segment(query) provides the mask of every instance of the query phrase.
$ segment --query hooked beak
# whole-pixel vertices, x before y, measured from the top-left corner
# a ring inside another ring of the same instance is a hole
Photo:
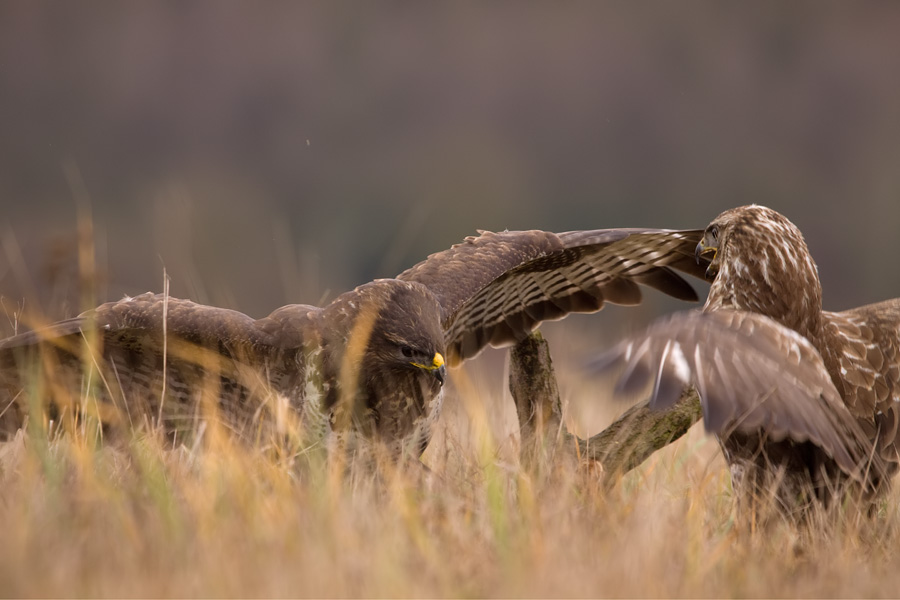
[[[696,247],[695,250],[695,258],[698,265],[701,264],[701,258],[706,258],[709,254],[713,255],[707,259],[710,261],[705,275],[707,279],[713,279],[718,272],[718,264],[714,263],[717,257],[718,249],[717,241],[708,241],[710,234],[706,233]]]
[[[441,385],[445,383],[446,371],[445,360],[441,353],[436,352],[433,358],[432,363],[428,365],[417,363],[410,363],[415,366],[431,372]]]

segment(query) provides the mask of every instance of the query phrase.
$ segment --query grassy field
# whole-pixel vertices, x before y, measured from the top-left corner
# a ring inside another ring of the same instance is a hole
[[[381,461],[376,465],[272,455],[210,432],[196,447],[167,447],[147,433],[101,447],[78,433],[51,439],[38,428],[0,445],[0,597],[343,596],[373,597],[766,596],[888,597],[900,595],[900,513],[897,492],[886,498],[873,520],[850,514],[835,527],[802,530],[776,525],[754,533],[735,521],[728,473],[715,442],[698,427],[610,487],[603,485],[597,469],[579,462],[568,449],[524,468],[517,460],[515,412],[505,388],[504,352],[490,351],[453,373],[439,430],[423,459],[430,469]],[[593,338],[550,336],[572,429],[594,434],[624,408],[597,400],[597,385],[565,366],[578,365],[598,345]],[[614,306],[603,313],[616,322]]]
[[[804,532],[777,526],[755,534],[735,524],[727,473],[715,443],[697,428],[607,490],[595,470],[580,464],[567,453],[523,469],[515,459],[515,440],[503,432],[503,397],[477,398],[477,384],[460,375],[455,401],[450,398],[442,431],[424,458],[432,470],[380,461],[377,466],[273,457],[215,435],[197,448],[164,448],[147,434],[111,448],[89,444],[75,435],[49,441],[39,433],[23,434],[0,448],[0,596],[468,596],[896,596],[900,587],[900,518],[894,493],[874,520],[848,518],[838,527]]]

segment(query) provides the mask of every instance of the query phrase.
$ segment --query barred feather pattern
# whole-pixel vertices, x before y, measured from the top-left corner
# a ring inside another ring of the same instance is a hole
[[[710,259],[705,275],[712,280],[709,295],[701,313],[680,313],[654,324],[646,333],[634,335],[600,357],[595,365],[598,371],[621,370],[618,390],[654,383],[653,402],[661,406],[674,401],[684,384],[699,387],[707,430],[716,433],[731,469],[735,491],[752,502],[764,496],[774,500],[781,513],[804,514],[812,501],[828,503],[854,489],[870,500],[886,490],[900,463],[898,448],[900,416],[900,298],[841,312],[822,311],[822,290],[815,263],[799,230],[785,216],[763,206],[751,205],[725,211],[710,223],[697,247],[697,260]]]
[[[696,301],[696,293],[674,270],[700,277],[703,271],[693,258],[694,248],[702,232],[698,230],[680,231],[644,229],[611,230],[575,231],[556,234],[535,231],[494,233],[484,232],[404,272],[398,278],[422,282],[434,291],[442,306],[443,321],[451,365],[475,356],[488,345],[500,347],[521,341],[543,321],[560,319],[571,313],[588,313],[600,310],[607,302],[623,305],[637,305],[643,300],[639,284],[654,288],[679,299]],[[501,262],[478,259],[498,247],[503,250],[494,254]]]
[[[288,305],[259,320],[234,311],[150,293],[103,305],[74,319],[0,341],[0,432],[8,435],[20,428],[27,415],[34,419],[74,419],[93,410],[108,430],[158,426],[177,439],[214,418],[243,438],[278,437],[299,427],[310,445],[335,434],[386,443],[393,452],[422,453],[441,410],[446,359],[455,363],[473,356],[486,345],[515,342],[542,321],[599,309],[605,301],[636,305],[641,299],[639,283],[679,298],[696,301],[696,292],[676,271],[698,274],[691,255],[702,231],[608,229],[557,234],[541,231],[482,233],[431,257],[393,279],[379,279],[342,294],[326,306]],[[47,376],[36,386],[32,376],[39,369]]]

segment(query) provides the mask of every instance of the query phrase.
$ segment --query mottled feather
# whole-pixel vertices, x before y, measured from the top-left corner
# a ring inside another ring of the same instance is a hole
[[[624,368],[623,388],[629,379],[655,377],[670,399],[681,384],[694,383],[701,393],[707,428],[717,434],[732,470],[735,488],[759,494],[761,484],[778,484],[777,501],[787,510],[812,488],[815,497],[826,501],[845,490],[842,481],[863,479],[866,495],[883,492],[898,469],[898,424],[900,420],[900,298],[841,312],[822,311],[822,290],[815,264],[800,231],[788,219],[771,209],[754,205],[725,211],[709,224],[697,249],[697,257],[712,257],[706,273],[712,284],[702,313],[672,317],[623,342],[598,362],[598,369]],[[668,356],[674,343],[685,358],[677,375]]]
[[[696,291],[672,268],[700,277],[703,271],[693,258],[694,247],[703,232],[642,229],[618,229],[568,232],[557,234],[540,231],[506,232],[500,233],[484,232],[429,258],[399,275],[399,279],[421,282],[432,290],[442,307],[442,318],[451,365],[473,357],[488,345],[497,347],[519,342],[542,321],[559,319],[571,313],[596,312],[606,303],[633,305],[640,303],[642,296],[638,284],[648,285],[681,300],[696,301]]]
[[[275,431],[283,432],[294,414],[305,428],[320,432],[332,429],[359,431],[415,453],[423,451],[441,407],[445,355],[455,363],[475,355],[487,344],[502,345],[518,341],[542,321],[600,309],[605,302],[635,304],[641,301],[640,283],[678,298],[696,300],[695,291],[674,269],[697,275],[697,266],[690,258],[702,231],[596,230],[557,234],[540,231],[482,233],[431,257],[393,279],[376,280],[341,295],[324,308],[290,304],[259,320],[240,313],[150,293],[105,304],[74,319],[0,341],[0,430],[13,432],[33,406],[21,392],[27,387],[31,365],[42,364],[50,382],[39,401],[45,418],[59,419],[84,412],[81,398],[98,397],[104,425],[149,423],[178,434],[215,415],[239,434],[259,437],[264,416],[276,422]]]

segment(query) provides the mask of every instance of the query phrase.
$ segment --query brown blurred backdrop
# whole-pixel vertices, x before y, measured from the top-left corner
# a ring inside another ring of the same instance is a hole
[[[165,266],[175,295],[236,308],[258,317],[286,302],[315,303],[375,277],[390,276],[480,228],[561,230],[621,226],[702,227],[724,208],[757,201],[782,211],[803,229],[822,273],[827,308],[835,309],[900,295],[900,27],[900,4],[800,2],[495,2],[489,3],[349,2],[40,2],[0,1],[0,295],[8,315],[33,288],[38,297],[31,300],[58,316],[79,311],[75,233],[77,198],[89,198],[101,278],[99,301],[161,288]]]

